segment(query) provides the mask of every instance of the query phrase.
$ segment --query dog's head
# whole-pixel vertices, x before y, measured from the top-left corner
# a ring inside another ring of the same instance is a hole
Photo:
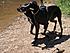
[[[35,9],[34,10],[35,6],[36,4],[37,6],[37,2],[36,1],[32,1],[34,2],[30,2],[19,6],[21,7],[17,8],[17,11],[21,13],[24,13],[29,19],[34,20],[33,15],[34,15],[33,12]]]
[[[23,12],[27,11],[28,8],[30,4],[23,4],[22,6],[21,4],[19,8],[17,8],[18,13],[19,12]]]
[[[28,10],[32,10],[31,11],[35,9],[33,9],[35,4],[37,3],[35,2],[29,2],[31,3],[28,3],[24,4],[19,6],[21,7],[17,8],[18,13],[19,12],[24,12]]]

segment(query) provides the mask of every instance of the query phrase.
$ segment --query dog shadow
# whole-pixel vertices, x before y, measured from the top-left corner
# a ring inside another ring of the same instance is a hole
[[[38,38],[35,44],[35,41],[32,42],[32,46],[38,47],[42,48],[42,51],[44,49],[51,48],[58,44],[62,44],[60,43],[64,42],[70,38],[70,35],[62,35],[61,39],[60,37],[59,39],[60,34],[58,32],[54,33],[53,32],[50,32],[46,33],[46,36],[42,38]],[[43,44],[47,45],[44,47],[38,46],[42,44]],[[50,38],[47,37],[48,35],[49,37]]]

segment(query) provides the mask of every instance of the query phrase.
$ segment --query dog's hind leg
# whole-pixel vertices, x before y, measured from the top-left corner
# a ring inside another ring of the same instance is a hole
[[[54,33],[56,29],[57,20],[50,20],[50,21],[55,23],[55,25],[53,31]]]
[[[62,37],[63,30],[62,26],[62,22],[60,17],[58,17],[58,21],[61,29],[60,37]]]

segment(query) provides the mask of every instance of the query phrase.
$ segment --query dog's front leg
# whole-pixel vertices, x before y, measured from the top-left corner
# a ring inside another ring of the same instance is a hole
[[[33,34],[35,34],[33,32],[34,24],[31,24],[31,28],[30,33]]]
[[[39,39],[38,38],[39,28],[39,24],[37,24],[35,25],[36,29],[35,40]]]

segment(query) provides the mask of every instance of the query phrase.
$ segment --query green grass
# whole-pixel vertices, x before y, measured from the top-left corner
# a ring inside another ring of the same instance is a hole
[[[70,0],[57,0],[56,3],[61,9],[63,14],[68,15],[70,15]]]

